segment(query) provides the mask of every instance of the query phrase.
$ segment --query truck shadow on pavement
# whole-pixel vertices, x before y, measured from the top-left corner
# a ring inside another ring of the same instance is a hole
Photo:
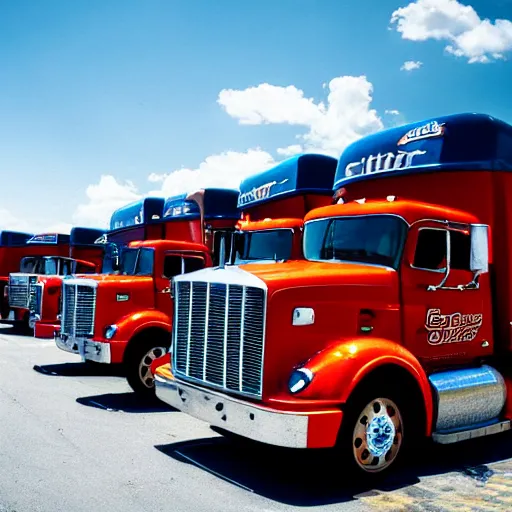
[[[336,458],[332,452],[295,450],[273,447],[251,442],[245,442],[230,438],[218,437],[154,446],[161,452],[179,461],[194,465],[233,485],[281,503],[297,506],[316,506],[340,503],[373,496],[411,486],[418,483],[421,477],[440,475],[455,472],[484,483],[494,472],[486,465],[512,457],[512,434],[500,434],[488,438],[478,439],[454,445],[442,446],[429,444],[413,457],[414,461],[373,486],[351,480],[344,472],[343,461]],[[439,492],[448,495],[453,489],[442,480],[436,487]],[[433,494],[422,487],[411,492]]]
[[[76,400],[79,404],[90,407],[102,409],[111,412],[140,413],[156,413],[177,411],[155,397],[142,397],[132,392],[125,392],[116,394],[112,393],[78,398]]]
[[[123,377],[125,376],[121,365],[94,364],[79,362],[74,363],[64,363],[45,365],[34,365],[33,368],[36,372],[52,376],[71,377],[91,377],[102,376]]]

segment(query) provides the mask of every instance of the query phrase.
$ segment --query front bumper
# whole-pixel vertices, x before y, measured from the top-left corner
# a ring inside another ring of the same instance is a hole
[[[111,364],[111,352],[109,343],[98,342],[82,338],[77,338],[56,333],[54,337],[57,347],[65,351],[75,354],[79,354],[83,360],[88,360],[100,363]]]
[[[155,386],[156,396],[162,401],[179,410],[205,422],[246,438],[272,445],[293,448],[327,448],[335,445],[342,418],[342,409],[336,409],[296,412],[273,409],[244,401],[210,390],[176,380],[169,370],[169,364],[158,368],[155,373]]]

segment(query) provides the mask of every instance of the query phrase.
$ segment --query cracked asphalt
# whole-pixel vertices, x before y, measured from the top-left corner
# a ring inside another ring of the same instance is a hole
[[[346,484],[342,461],[328,458],[322,453],[306,453],[250,444],[246,446],[219,436],[205,424],[171,409],[159,401],[144,402],[134,396],[118,368],[83,365],[77,357],[58,350],[51,341],[16,335],[7,326],[0,326],[0,512],[133,512],[145,511],[202,512],[285,511],[311,509],[322,511],[479,511],[512,510],[512,435],[504,434],[447,447],[433,446],[416,456],[413,464],[377,486],[353,488]]]

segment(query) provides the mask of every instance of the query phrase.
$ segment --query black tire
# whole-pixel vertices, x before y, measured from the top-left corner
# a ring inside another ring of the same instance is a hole
[[[151,336],[147,335],[138,337],[132,340],[127,348],[127,352],[125,358],[125,366],[126,376],[128,383],[135,393],[145,396],[155,396],[154,380],[149,367],[151,362],[155,359],[163,355],[169,350],[170,344],[170,336],[167,340],[164,336]]]
[[[418,410],[420,405],[403,381],[400,385],[373,379],[362,384],[352,395],[344,408],[344,415],[337,442],[336,450],[348,479],[365,482],[379,480],[398,469],[407,459],[410,447],[414,445],[420,437],[421,415]],[[373,436],[371,432],[369,427],[373,427]]]

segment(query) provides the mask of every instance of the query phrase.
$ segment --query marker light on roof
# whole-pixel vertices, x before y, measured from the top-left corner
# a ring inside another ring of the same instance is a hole
[[[365,198],[361,198],[363,199],[358,199],[354,201],[357,202],[359,204],[364,204],[366,200]]]
[[[397,200],[397,197],[393,195],[390,195],[386,197],[387,201],[392,202],[393,202]]]

